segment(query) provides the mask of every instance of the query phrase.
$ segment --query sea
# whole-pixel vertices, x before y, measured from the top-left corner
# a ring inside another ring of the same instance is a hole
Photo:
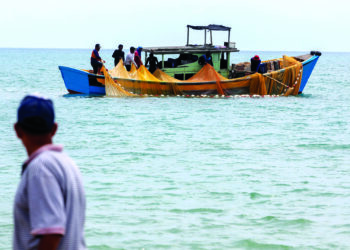
[[[318,62],[303,93],[298,96],[250,98],[195,98],[173,97],[117,98],[68,94],[58,68],[59,65],[90,70],[90,49],[5,49],[0,51],[0,85],[1,89],[0,112],[0,249],[10,249],[12,244],[14,195],[20,179],[21,165],[27,158],[25,149],[16,136],[13,128],[19,103],[26,94],[39,93],[53,99],[56,111],[56,120],[59,127],[53,142],[64,145],[64,150],[77,164],[82,172],[87,202],[85,230],[86,244],[91,249],[350,249],[350,53],[323,53]],[[306,54],[310,51],[242,51],[232,55],[232,63],[247,61],[257,53],[263,60],[278,58],[285,54],[292,56]],[[113,65],[112,50],[102,50],[101,54],[110,69]]]

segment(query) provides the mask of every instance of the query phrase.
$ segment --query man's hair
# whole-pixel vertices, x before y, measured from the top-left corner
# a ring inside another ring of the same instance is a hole
[[[130,51],[133,52],[135,51],[135,47],[130,47]]]
[[[100,44],[95,44],[95,49],[96,49],[100,47]]]

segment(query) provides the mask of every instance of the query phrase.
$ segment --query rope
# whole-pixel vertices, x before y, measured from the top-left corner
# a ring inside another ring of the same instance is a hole
[[[281,82],[278,80],[267,75],[262,75],[264,76],[272,80],[273,80],[278,83],[287,88],[291,88],[291,87],[287,85],[282,82]],[[299,78],[302,70],[302,66],[301,69],[299,71],[297,78],[298,80]],[[293,89],[296,85],[297,83],[297,80],[296,80],[293,86],[292,87]]]
[[[287,88],[291,88],[289,86],[283,83],[276,79],[266,75],[262,75],[264,76],[272,80],[273,80]]]

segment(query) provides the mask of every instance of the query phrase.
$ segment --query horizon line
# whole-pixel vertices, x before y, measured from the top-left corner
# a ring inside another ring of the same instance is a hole
[[[36,47],[0,47],[0,49],[40,49],[65,50],[88,50],[93,49],[91,48],[62,48],[48,47],[44,48]],[[244,50],[240,50],[237,52],[233,52],[231,53],[248,52],[254,51],[265,52],[280,52],[284,51],[289,52],[297,52],[308,51],[306,50],[260,50],[242,49]],[[319,52],[332,53],[350,53],[350,51],[330,51],[326,50],[322,51],[322,50]],[[104,50],[114,50],[117,48],[104,48]],[[316,50],[310,50],[310,52],[313,51],[318,51]]]

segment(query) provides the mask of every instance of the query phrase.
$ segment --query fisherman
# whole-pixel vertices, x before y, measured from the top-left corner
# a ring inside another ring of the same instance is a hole
[[[127,70],[128,71],[132,70],[131,69],[131,64],[134,64],[137,69],[137,64],[135,62],[134,57],[135,49],[134,47],[130,47],[130,51],[127,55],[126,58],[125,63],[124,63]]]
[[[158,61],[157,57],[154,56],[154,54],[153,50],[151,50],[150,55],[146,60],[146,65],[145,63],[146,68],[149,62],[149,70],[153,75],[154,71],[158,68]]]
[[[198,59],[198,63],[201,65],[210,64],[212,66],[213,66],[212,57],[210,52],[208,51],[207,50],[206,54],[205,54],[199,57],[201,58]]]
[[[123,49],[123,45],[121,44],[119,44],[118,49],[119,50],[115,50],[112,56],[114,59],[114,63],[115,67],[119,62],[121,58],[123,60],[123,64],[125,60],[125,55]]]
[[[20,103],[17,114],[17,121],[14,126],[17,136],[22,142],[27,152],[28,156],[22,167],[21,179],[16,193],[14,205],[14,223],[13,250],[37,249],[82,250],[86,249],[84,237],[85,204],[85,195],[80,171],[70,157],[63,152],[63,147],[52,143],[52,139],[58,128],[55,118],[53,103],[50,99],[35,95],[27,95]]]
[[[212,57],[210,52],[208,50],[205,55],[205,62],[211,65],[212,66],[213,66]]]
[[[138,51],[135,51],[134,56],[134,60],[137,66],[138,69],[142,64],[143,66],[143,63],[142,62],[139,54]]]
[[[261,62],[260,57],[257,55],[255,55],[255,56],[251,58],[251,71],[254,72],[258,72]]]
[[[143,49],[144,48],[140,46],[135,50],[137,51],[140,58],[141,61],[142,54],[141,54]]]
[[[95,47],[96,48],[92,51],[91,58],[91,65],[93,68],[93,73],[96,74],[100,74],[100,71],[103,65],[104,62],[105,64],[105,61],[100,57],[99,52],[101,48],[100,44],[96,44]]]

